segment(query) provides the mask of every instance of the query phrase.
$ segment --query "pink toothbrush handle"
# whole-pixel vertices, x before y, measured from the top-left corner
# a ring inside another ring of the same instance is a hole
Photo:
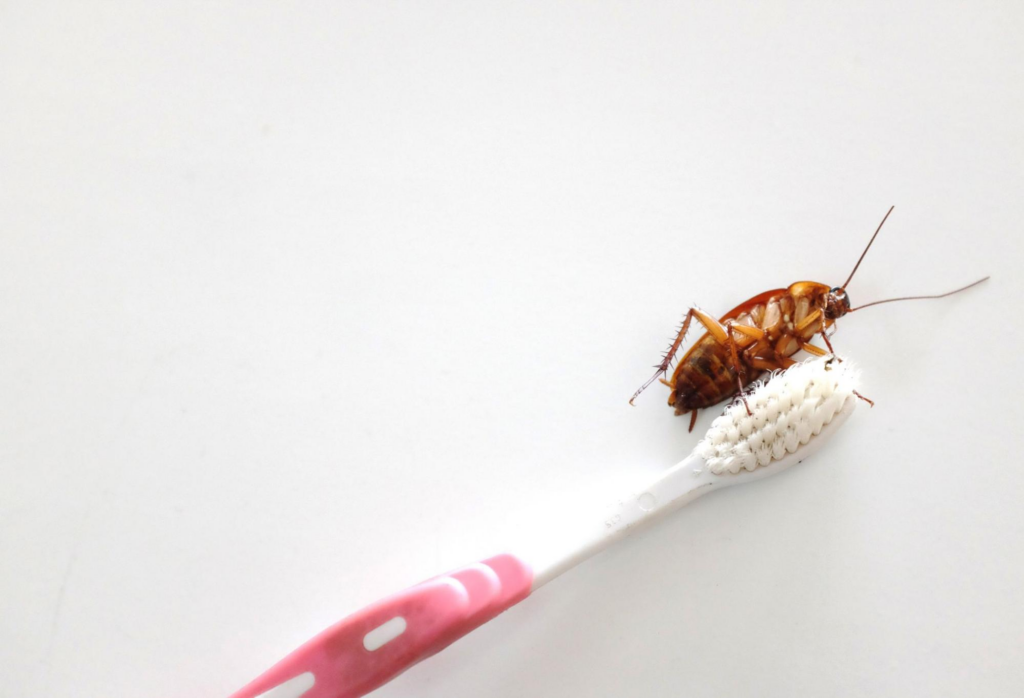
[[[375,603],[351,615],[303,645],[258,678],[236,693],[230,698],[357,698],[377,688],[420,661],[432,655],[526,597],[530,591],[533,575],[529,566],[512,555],[503,554],[426,581]]]

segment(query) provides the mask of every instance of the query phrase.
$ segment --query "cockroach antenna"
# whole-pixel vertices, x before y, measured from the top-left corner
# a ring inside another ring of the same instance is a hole
[[[889,216],[894,209],[894,204],[887,212],[858,260],[845,283],[841,287],[844,291],[850,282],[883,226]]]
[[[982,283],[990,278],[990,276],[986,276],[967,285],[957,289],[941,294],[904,297],[894,298],[876,301],[853,308],[847,312],[854,312],[872,306],[880,304],[900,301],[928,299],[936,299],[946,297],[964,291]]]

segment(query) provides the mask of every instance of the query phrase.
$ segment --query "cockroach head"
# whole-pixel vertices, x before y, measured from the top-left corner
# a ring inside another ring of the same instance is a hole
[[[832,320],[842,317],[851,310],[851,304],[848,295],[843,287],[833,287],[827,295],[824,313],[826,318]]]

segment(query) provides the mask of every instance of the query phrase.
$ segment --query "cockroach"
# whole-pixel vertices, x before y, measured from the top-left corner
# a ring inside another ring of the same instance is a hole
[[[870,306],[897,301],[941,298],[966,290],[987,280],[987,276],[963,287],[942,294],[893,298],[852,307],[846,289],[894,207],[890,207],[862,253],[845,283],[834,288],[820,282],[800,281],[787,287],[766,291],[745,301],[717,320],[696,307],[691,307],[656,371],[631,397],[630,404],[658,378],[671,389],[668,402],[677,415],[691,414],[689,429],[693,430],[698,411],[738,395],[742,398],[745,388],[765,372],[787,368],[795,362],[792,356],[801,350],[817,356],[835,355],[830,338],[835,332],[837,319]],[[676,366],[669,381],[664,378],[689,329],[694,318],[707,330],[690,348]],[[815,335],[821,336],[828,350],[811,343]]]

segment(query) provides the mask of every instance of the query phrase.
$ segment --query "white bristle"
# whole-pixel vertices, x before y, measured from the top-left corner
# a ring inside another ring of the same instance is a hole
[[[812,439],[839,411],[848,399],[854,399],[857,375],[848,362],[842,362],[829,357],[807,360],[773,376],[765,383],[759,383],[745,399],[754,415],[749,415],[743,401],[735,401],[715,421],[695,451],[706,461],[709,470],[716,475],[755,470],[798,450]]]

